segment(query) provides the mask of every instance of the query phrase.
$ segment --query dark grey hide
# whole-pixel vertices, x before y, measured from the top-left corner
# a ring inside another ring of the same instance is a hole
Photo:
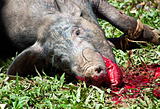
[[[10,75],[16,75],[17,72],[21,76],[33,75],[36,74],[35,69],[41,70],[49,67],[53,69],[57,69],[63,72],[71,73],[77,76],[88,77],[92,77],[96,75],[100,75],[106,73],[105,65],[101,56],[104,56],[114,61],[115,61],[109,42],[104,38],[104,33],[99,26],[97,20],[96,16],[93,9],[94,5],[94,1],[84,0],[5,0],[5,4],[2,11],[2,18],[10,40],[12,41],[13,45],[17,47],[20,50],[24,50],[16,58],[9,68],[7,73]]]

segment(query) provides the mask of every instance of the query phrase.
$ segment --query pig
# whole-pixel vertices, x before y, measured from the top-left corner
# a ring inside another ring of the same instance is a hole
[[[95,83],[101,80],[105,80],[108,76],[102,76],[107,74],[105,64],[102,57],[105,57],[109,59],[115,64],[115,58],[112,49],[114,42],[119,43],[121,39],[118,38],[114,40],[106,40],[103,30],[100,27],[96,18],[100,18],[109,21],[113,25],[126,34],[130,35],[134,33],[138,25],[137,20],[132,17],[128,16],[121,12],[117,10],[112,6],[105,0],[3,0],[4,6],[2,7],[1,18],[4,24],[8,37],[16,49],[17,50],[23,50],[15,59],[8,69],[7,74],[10,75],[14,75],[18,74],[20,76],[37,75],[36,71],[41,71],[44,69],[52,69],[70,74],[76,77],[83,77],[88,78]],[[143,31],[147,31],[148,35],[143,35],[142,30],[138,31],[137,37],[145,40],[153,42],[158,43],[154,34],[151,30],[146,27],[148,29],[143,29]],[[101,78],[97,80],[92,79],[96,76]],[[118,83],[114,85],[120,85]]]

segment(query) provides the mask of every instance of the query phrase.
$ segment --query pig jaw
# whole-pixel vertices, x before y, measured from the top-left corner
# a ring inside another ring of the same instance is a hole
[[[99,75],[97,75],[99,76],[95,75],[92,77],[88,77],[76,76],[76,79],[83,81],[84,81],[89,85],[93,85],[98,87],[105,86],[109,86],[110,84],[110,80],[109,82],[108,75],[104,73]]]

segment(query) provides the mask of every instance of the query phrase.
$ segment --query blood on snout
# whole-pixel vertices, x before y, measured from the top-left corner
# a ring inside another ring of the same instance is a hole
[[[106,66],[106,72],[108,73],[102,73],[99,75],[95,75],[91,78],[90,76],[90,78],[78,76],[75,77],[79,80],[84,81],[85,81],[85,82],[96,86],[100,86],[104,85],[107,86],[105,85],[110,86],[117,86],[121,85],[122,81],[122,72],[121,70],[116,63],[115,63],[109,59],[103,56],[102,57]]]
[[[98,87],[103,86],[108,86],[109,84],[109,79],[107,74],[105,73],[103,73],[97,76],[98,75],[96,75],[92,77],[86,77],[76,76],[77,79],[83,81],[84,81],[88,84],[93,85]]]

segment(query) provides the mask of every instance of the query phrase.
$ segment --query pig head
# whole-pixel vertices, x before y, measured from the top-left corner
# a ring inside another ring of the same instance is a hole
[[[34,67],[41,68],[47,66],[51,64],[53,68],[60,69],[64,72],[68,73],[72,73],[78,76],[88,77],[92,77],[96,75],[99,75],[107,73],[105,65],[102,56],[104,56],[114,61],[114,56],[111,50],[111,48],[109,44],[105,39],[104,34],[100,28],[95,24],[91,23],[86,20],[82,18],[74,17],[73,19],[70,15],[70,18],[66,17],[65,18],[63,14],[62,17],[55,19],[55,16],[54,18],[55,20],[51,19],[51,16],[47,19],[45,24],[39,28],[37,35],[37,41],[30,47],[26,49],[18,56],[17,56],[15,60],[10,67],[8,71],[8,74],[13,74],[17,73],[17,71],[20,76],[27,75],[35,69]]]

